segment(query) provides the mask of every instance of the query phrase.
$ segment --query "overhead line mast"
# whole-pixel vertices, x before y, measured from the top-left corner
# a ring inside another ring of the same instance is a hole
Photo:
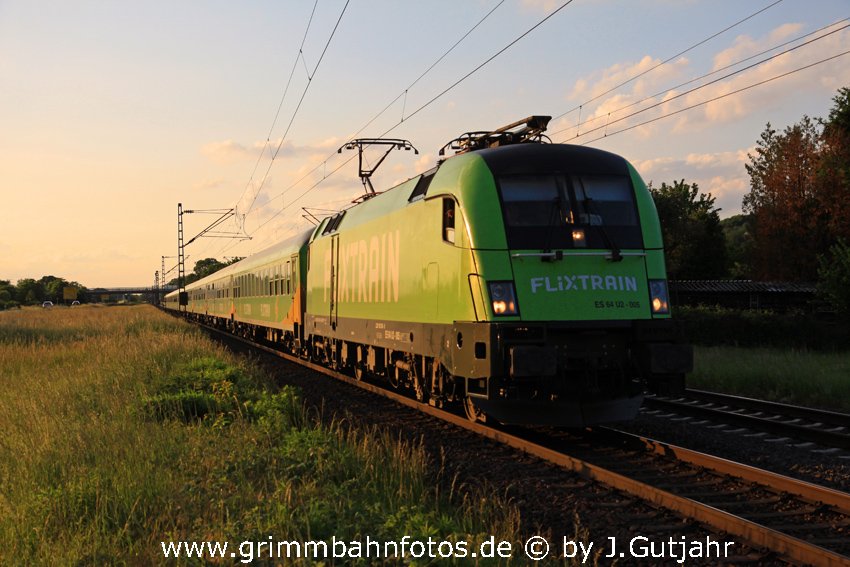
[[[193,210],[183,210],[182,203],[178,203],[178,303],[181,311],[188,305],[188,297],[185,290],[185,247],[201,237],[208,237],[229,238],[243,240],[252,238],[239,233],[225,232],[213,232],[213,230],[235,215],[235,208],[223,209]],[[184,244],[183,215],[192,213],[219,214],[218,218]]]

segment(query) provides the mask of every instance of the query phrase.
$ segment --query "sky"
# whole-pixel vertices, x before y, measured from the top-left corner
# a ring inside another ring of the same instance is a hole
[[[362,192],[355,152],[336,150],[354,137],[408,138],[419,152],[392,152],[372,179],[377,190],[386,189],[436,165],[438,148],[464,132],[493,129],[533,114],[553,116],[548,132],[554,142],[585,144],[625,156],[654,186],[683,179],[714,195],[722,218],[738,213],[749,183],[744,166],[767,122],[781,130],[807,116],[826,118],[837,90],[850,82],[850,13],[849,0],[432,0],[425,2],[378,0],[180,1],[0,0],[0,280],[55,275],[93,287],[151,285],[165,258],[166,281],[176,275],[178,202],[193,212],[234,208],[236,214],[218,228],[223,237],[201,237],[186,247],[187,271],[201,258],[245,256],[310,227],[302,206],[317,215],[346,207]],[[184,232],[187,242],[218,217],[213,213],[184,214]]]

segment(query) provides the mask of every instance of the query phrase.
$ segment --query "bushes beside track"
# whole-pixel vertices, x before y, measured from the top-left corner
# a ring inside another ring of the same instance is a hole
[[[697,345],[714,346],[769,347],[816,350],[850,350],[850,324],[829,315],[795,312],[778,313],[770,311],[738,310],[716,307],[682,307],[675,308],[674,316],[682,328],[688,340]]]

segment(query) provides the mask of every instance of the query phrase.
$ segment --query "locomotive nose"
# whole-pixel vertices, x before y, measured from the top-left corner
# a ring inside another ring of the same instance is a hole
[[[623,260],[614,263],[608,259],[609,253],[603,250],[590,251],[563,250],[558,252],[562,259],[558,261],[545,261],[545,253],[530,251],[511,251],[511,263],[514,273],[518,304],[522,306],[521,317],[522,321],[541,321],[564,320],[582,321],[599,320],[630,320],[650,318],[650,304],[646,270],[642,252],[622,252]]]

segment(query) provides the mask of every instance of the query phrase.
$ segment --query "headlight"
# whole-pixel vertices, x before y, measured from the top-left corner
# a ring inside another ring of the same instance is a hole
[[[670,312],[669,305],[669,298],[667,284],[666,280],[649,280],[651,308],[653,314],[667,314]]]
[[[508,281],[502,282],[490,282],[488,284],[493,312],[496,316],[518,315],[518,307],[513,282]]]

